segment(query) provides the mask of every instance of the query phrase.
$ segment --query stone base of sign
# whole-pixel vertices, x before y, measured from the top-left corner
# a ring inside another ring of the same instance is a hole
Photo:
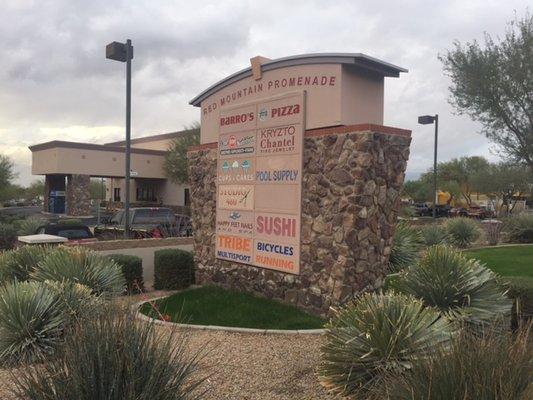
[[[281,300],[298,306],[316,314],[325,315],[334,307],[345,303],[361,292],[378,288],[382,285],[385,276],[400,199],[400,191],[409,154],[410,131],[387,127],[366,124],[313,130],[305,132],[301,229],[301,275],[291,275],[271,270],[215,259],[215,220],[217,143],[202,145],[190,149],[188,154],[192,204],[191,209],[193,222],[197,284],[213,284]]]
[[[90,215],[91,211],[90,206],[90,175],[80,175],[74,174],[67,176],[66,195],[66,211],[68,215],[75,216],[79,216]]]

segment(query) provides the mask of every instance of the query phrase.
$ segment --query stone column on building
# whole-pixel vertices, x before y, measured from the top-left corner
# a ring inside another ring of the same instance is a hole
[[[90,175],[73,174],[67,176],[66,197],[66,211],[68,215],[77,216],[90,215]]]
[[[334,307],[345,303],[361,292],[378,288],[382,285],[385,277],[400,200],[400,193],[409,154],[410,131],[387,127],[366,124],[355,126],[344,126],[307,131],[305,135],[302,193],[301,242],[301,264],[300,275],[291,275],[271,270],[215,259],[216,166],[217,143],[197,146],[189,151],[189,176],[191,188],[191,213],[193,218],[194,246],[197,280],[198,284],[214,284],[229,288],[251,292],[297,305],[317,314],[326,315]]]

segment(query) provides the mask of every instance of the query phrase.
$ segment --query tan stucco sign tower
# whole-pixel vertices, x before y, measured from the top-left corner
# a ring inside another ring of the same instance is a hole
[[[385,76],[399,76],[403,69],[361,54],[314,54],[271,60],[259,56],[251,59],[251,67],[230,76],[209,88],[190,102],[202,109],[201,145],[189,150],[189,162],[195,250],[198,283],[213,283],[287,301],[320,314],[326,314],[330,307],[343,303],[360,291],[380,286],[385,275],[399,199],[399,195],[409,151],[410,131],[383,126],[383,85]]]

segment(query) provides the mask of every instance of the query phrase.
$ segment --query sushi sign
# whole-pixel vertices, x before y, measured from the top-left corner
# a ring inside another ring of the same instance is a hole
[[[299,92],[273,98],[221,109],[219,117],[219,137],[217,163],[216,245],[215,254],[219,259],[256,266],[299,275],[300,265],[300,228],[305,92]]]

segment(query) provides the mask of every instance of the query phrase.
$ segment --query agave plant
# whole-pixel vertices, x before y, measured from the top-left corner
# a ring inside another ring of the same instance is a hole
[[[202,393],[201,386],[205,378],[198,376],[198,362],[203,353],[188,353],[187,337],[174,331],[162,337],[158,336],[152,324],[140,324],[126,312],[111,309],[75,327],[66,338],[58,357],[40,366],[25,368],[14,377],[18,398],[38,400],[61,400],[68,399],[85,400],[104,399],[119,400],[142,399],[175,400],[197,399]]]
[[[437,308],[442,313],[452,318],[474,323],[481,323],[507,316],[511,309],[511,303],[502,290],[496,275],[477,260],[473,259],[467,259],[462,253],[451,247],[443,245],[431,246],[417,265],[409,268],[401,275],[396,283],[397,288],[422,300],[425,305]]]
[[[60,282],[67,281],[84,285],[90,288],[94,294],[112,295],[122,293],[125,286],[125,281],[120,266],[109,258],[98,255],[96,252],[80,247],[58,247],[50,252],[46,258],[39,263],[39,267],[31,273],[31,278],[37,281],[56,281]]]
[[[338,310],[327,326],[326,342],[322,348],[322,361],[319,367],[319,378],[322,384],[333,393],[348,396],[361,395],[361,399],[376,386],[386,374],[392,371],[396,373],[409,369],[414,361],[429,354],[436,346],[444,344],[450,339],[451,327],[445,318],[441,318],[436,310],[425,306],[421,301],[410,296],[396,293],[368,293],[362,295],[352,303]]]
[[[102,302],[100,297],[93,294],[92,290],[87,286],[69,281],[64,281],[60,282],[54,281],[45,281],[44,284],[56,297],[59,300],[59,304],[62,308],[63,313],[69,322],[73,322],[88,318],[98,311]]]
[[[425,246],[431,246],[441,244],[447,244],[450,238],[448,234],[442,225],[434,224],[422,228],[421,233]]]
[[[42,246],[23,246],[15,250],[7,251],[0,255],[0,280],[1,282],[17,280],[18,282],[29,280],[29,274],[37,268],[39,262],[43,260],[49,252],[50,248]]]
[[[533,371],[533,342],[526,327],[515,333],[496,334],[490,331],[483,336],[475,336],[464,333],[456,337],[448,348],[436,351],[426,358],[418,361],[408,373],[390,376],[374,395],[376,399],[399,400],[455,400],[478,399],[521,400],[533,399],[533,385],[531,378]]]
[[[477,223],[473,220],[465,217],[458,217],[449,219],[446,224],[446,230],[449,235],[450,243],[460,248],[467,248],[480,237],[481,233]]]
[[[46,223],[44,219],[36,217],[29,217],[19,222],[18,228],[18,235],[32,235],[36,233],[37,229]]]
[[[398,272],[417,261],[423,243],[421,234],[419,230],[409,225],[408,223],[402,221],[397,224],[393,239],[389,261],[389,272]]]
[[[0,291],[0,360],[6,363],[12,363],[40,361],[53,352],[61,341],[62,333],[66,322],[59,300],[55,294],[43,284],[38,282],[7,283]]]

